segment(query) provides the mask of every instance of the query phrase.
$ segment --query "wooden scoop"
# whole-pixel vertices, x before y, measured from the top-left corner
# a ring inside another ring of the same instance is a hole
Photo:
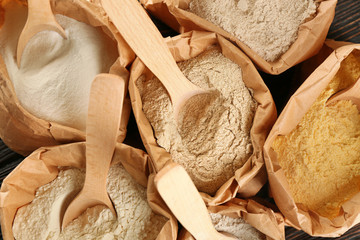
[[[157,188],[161,196],[174,215],[179,221],[193,236],[196,240],[210,240],[214,239],[221,240],[233,240],[237,238],[227,236],[216,231],[213,225],[205,204],[191,179],[183,167],[175,163],[173,163],[164,167],[156,176],[154,180]]]
[[[336,102],[336,101],[345,100],[351,100],[357,107],[360,113],[360,77],[356,82],[349,87],[335,94],[328,99],[326,105],[330,105]]]
[[[67,208],[64,215],[62,225],[63,230],[72,220],[76,218],[88,208],[99,204],[107,206],[116,216],[116,212],[106,190],[106,181],[108,172],[114,151],[119,128],[125,90],[125,83],[123,79],[118,76],[110,74],[99,74],[94,80],[92,84],[90,96],[86,130],[86,173],[84,186],[80,192]]]
[[[137,0],[102,0],[102,6],[125,40],[142,61],[162,83],[170,96],[174,110],[174,114],[176,119],[181,109],[189,99],[199,94],[208,93],[208,92],[191,83],[183,74],[178,67],[165,42],[160,33]]]
[[[39,32],[47,30],[51,31],[55,31],[60,34],[63,38],[67,38],[66,34],[64,30],[57,22],[52,12],[49,0],[28,0],[28,14],[27,21],[21,33],[18,41],[17,50],[17,64],[20,69],[20,67],[22,54],[29,40],[35,35]]]

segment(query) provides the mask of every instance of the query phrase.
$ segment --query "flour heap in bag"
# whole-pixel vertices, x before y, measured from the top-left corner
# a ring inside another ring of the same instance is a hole
[[[19,209],[15,217],[13,225],[13,232],[16,240],[33,240],[52,239],[57,240],[64,239],[91,239],[154,240],[157,236],[167,220],[165,217],[155,214],[148,205],[146,195],[146,189],[137,183],[126,171],[120,163],[111,167],[108,174],[107,185],[107,191],[114,204],[117,215],[117,217],[112,214],[111,210],[101,205],[90,208],[71,223],[61,232],[60,223],[66,207],[74,196],[80,191],[84,183],[85,175],[84,171],[76,168],[66,169],[60,170],[57,178],[51,182],[41,187],[36,191],[35,198],[30,204]]]
[[[257,105],[256,101],[252,97],[251,93],[242,80],[242,71],[238,65],[222,55],[220,48],[216,47],[192,59],[177,64],[187,78],[193,83],[203,89],[217,92],[218,96],[194,125],[184,129],[179,133],[176,121],[174,117],[172,104],[166,90],[157,78],[146,80],[144,76],[140,77],[136,83],[141,95],[144,113],[152,125],[158,144],[171,154],[172,160],[184,166],[190,176],[199,190],[211,194],[215,193],[218,188],[234,175],[235,171],[241,167],[248,159],[253,151],[250,133]]]
[[[289,184],[290,190],[295,203],[301,203],[307,208],[323,216],[331,219],[338,215],[342,204],[359,192],[360,176],[360,115],[355,105],[350,101],[339,101],[331,106],[326,106],[326,101],[335,93],[351,85],[360,77],[360,52],[358,51],[349,55],[341,64],[341,68],[304,116],[300,123],[287,135],[277,137],[273,143],[273,148],[277,154],[277,158]]]
[[[63,15],[56,15],[56,19],[65,30],[68,39],[62,38],[59,34],[53,31],[44,31],[37,34],[29,41],[23,53],[20,70],[16,63],[16,54],[17,42],[27,17],[27,8],[15,3],[10,3],[5,13],[5,22],[0,31],[0,53],[6,65],[9,77],[13,84],[17,97],[24,108],[36,117],[49,121],[55,122],[81,130],[85,130],[91,82],[97,74],[109,71],[110,67],[116,60],[118,56],[116,44],[101,30]]]
[[[299,26],[316,13],[317,5],[315,0],[191,0],[189,6],[188,10],[220,27],[234,36],[253,50],[261,57],[267,61],[271,62],[276,60],[284,53],[288,50],[291,45],[297,38]]]
[[[220,232],[225,232],[230,234],[237,238],[239,240],[265,240],[266,236],[253,227],[249,224],[245,222],[242,218],[233,218],[217,213],[210,213],[210,216],[213,224],[216,230]]]

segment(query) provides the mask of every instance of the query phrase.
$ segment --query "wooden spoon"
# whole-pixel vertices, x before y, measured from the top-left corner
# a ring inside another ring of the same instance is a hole
[[[106,190],[106,181],[108,172],[114,151],[119,128],[125,90],[125,83],[123,79],[118,76],[110,74],[98,74],[92,84],[90,96],[86,130],[86,173],[84,186],[80,192],[70,204],[66,210],[63,218],[62,229],[64,229],[72,220],[76,218],[88,208],[99,204],[107,206],[116,216],[116,212]]]
[[[164,167],[156,176],[154,180],[157,188],[161,196],[174,215],[185,228],[198,240],[207,240],[211,239],[224,240],[233,240],[237,238],[227,236],[216,231],[213,225],[205,204],[191,179],[183,167],[175,163],[173,163]]]
[[[17,50],[17,64],[20,69],[22,54],[29,40],[35,35],[39,32],[47,30],[51,31],[55,31],[60,34],[63,38],[67,38],[66,34],[64,30],[57,22],[52,12],[49,0],[28,0],[28,15],[26,23],[21,33],[18,41]]]
[[[178,114],[183,106],[187,103],[189,99],[200,94],[208,93],[208,92],[191,83],[183,74],[178,67],[163,38],[158,30],[137,0],[102,0],[102,6],[125,40],[142,61],[162,83],[168,92],[170,96],[174,110],[175,119],[177,119]]]
[[[326,105],[330,105],[336,102],[336,101],[345,100],[351,100],[357,107],[360,113],[360,77],[356,82],[349,87],[335,94],[328,99]]]

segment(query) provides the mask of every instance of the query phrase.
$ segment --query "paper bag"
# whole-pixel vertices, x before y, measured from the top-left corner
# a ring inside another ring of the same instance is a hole
[[[265,139],[270,129],[276,118],[276,112],[275,105],[269,91],[255,68],[249,59],[237,48],[222,37],[213,33],[192,31],[166,40],[171,51],[176,61],[183,61],[194,57],[203,52],[210,46],[217,44],[221,47],[223,54],[234,62],[241,66],[244,84],[253,90],[253,95],[258,104],[251,130],[251,137],[254,150],[252,155],[241,168],[236,171],[234,176],[231,178],[219,189],[214,197],[204,194],[209,200],[207,201],[209,205],[216,205],[228,201],[233,198],[238,194],[243,197],[253,196],[257,193],[267,180],[264,165],[262,149]],[[163,168],[171,159],[171,155],[158,145],[155,138],[153,130],[142,109],[142,103],[140,94],[136,84],[137,79],[144,74],[152,74],[145,67],[139,59],[136,59],[132,66],[129,84],[129,91],[133,109],[136,120],[143,143],[152,160],[153,167],[156,173]]]
[[[186,10],[191,0],[141,0],[142,3],[149,12],[177,31],[182,33],[192,30],[204,30],[217,33],[234,42],[243,50],[261,71],[272,74],[279,74],[314,55],[319,51],[323,44],[330,26],[335,14],[335,7],[338,0],[320,0],[316,15],[313,19],[302,24],[299,28],[297,40],[291,46],[279,59],[273,62],[267,62],[255,52],[237,38],[216,25]]]
[[[1,186],[0,197],[0,213],[2,233],[5,240],[13,239],[12,225],[17,209],[31,202],[34,198],[36,189],[50,182],[56,178],[59,171],[59,166],[81,168],[85,168],[85,142],[57,146],[40,148],[27,157],[23,162],[8,175]],[[147,186],[149,171],[149,158],[147,154],[140,150],[118,142],[113,156],[112,165],[121,163],[124,167],[137,182],[145,187]],[[159,196],[155,194],[148,194],[148,199],[150,207],[158,214],[162,215],[169,219],[163,227],[157,238],[158,239],[176,239],[177,235],[177,221],[173,216]],[[150,185],[148,192],[153,192]]]
[[[85,135],[83,131],[52,122],[37,118],[22,107],[16,96],[12,82],[9,78],[5,64],[0,55],[0,137],[9,148],[23,155],[27,155],[36,149],[43,146],[48,146],[81,141],[85,140]],[[101,27],[106,34],[117,43],[119,55],[119,57],[113,64],[109,73],[117,74],[127,80],[129,75],[126,67],[130,64],[134,57],[134,53],[124,41],[103,10],[99,5],[93,4],[85,0],[74,1],[68,0],[59,1],[55,0],[51,2],[54,13],[67,16],[95,27]],[[126,134],[126,128],[131,108],[130,103],[127,97],[124,102],[123,112],[118,141],[122,143]],[[2,26],[7,4],[14,1],[4,0],[0,2],[0,27]],[[26,4],[26,1],[15,1],[19,4]]]
[[[283,171],[278,161],[278,157],[275,151],[273,150],[272,145],[277,136],[282,135],[287,135],[296,127],[318,97],[340,69],[344,67],[340,64],[352,53],[359,54],[360,49],[360,45],[349,45],[337,49],[310,75],[290,99],[272,129],[265,143],[264,150],[265,161],[272,195],[279,209],[286,219],[286,223],[295,228],[300,229],[313,236],[330,237],[336,237],[342,234],[356,224],[360,222],[360,192],[347,201],[343,203],[338,216],[332,219],[321,216],[317,212],[309,210],[300,204],[296,204],[290,192],[289,185]]]
[[[265,235],[267,240],[284,240],[285,238],[284,220],[282,215],[263,205],[254,200],[244,200],[235,198],[228,202],[223,205],[209,207],[208,209],[210,213],[219,213],[219,214],[234,218],[241,218]],[[194,240],[194,238],[185,228],[181,228],[180,231],[178,240]]]

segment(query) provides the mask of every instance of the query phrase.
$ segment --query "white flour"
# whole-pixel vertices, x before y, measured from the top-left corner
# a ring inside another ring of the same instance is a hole
[[[21,66],[19,70],[16,63],[16,51],[18,39],[27,17],[27,8],[12,3],[10,8],[6,12],[4,25],[0,31],[0,53],[6,64],[10,79],[13,83],[16,94],[22,106],[32,114],[42,119],[55,122],[82,130],[85,130],[90,88],[92,81],[97,74],[107,72],[118,56],[116,44],[100,30],[86,24],[61,15],[56,15],[56,19],[65,30],[68,39],[63,39],[58,33],[51,31],[44,31],[37,34],[29,41],[23,53]]]
[[[101,206],[97,206],[87,209],[85,213],[80,216],[72,222],[60,233],[60,223],[66,207],[74,196],[82,187],[85,177],[84,171],[76,169],[61,170],[57,178],[53,181],[41,187],[37,190],[35,199],[28,205],[19,209],[14,220],[13,229],[15,239],[20,240],[65,239],[100,239],[104,240],[111,239],[132,240],[136,239],[143,240],[152,240],[156,238],[167,219],[153,213],[147,202],[146,193],[146,189],[137,183],[135,181],[120,164],[111,167],[108,175],[107,186],[108,193],[114,204],[117,214],[117,220],[108,208]]]
[[[210,216],[213,224],[216,230],[220,232],[225,232],[231,234],[240,240],[265,240],[265,235],[260,232],[249,224],[245,222],[242,218],[233,218],[217,213],[210,213]]]
[[[175,121],[171,102],[165,89],[157,78],[146,81],[144,77],[139,78],[137,83],[142,99],[144,113],[149,120],[154,130],[157,143],[170,153],[174,161],[184,166],[197,187],[201,191],[212,194],[233,175],[235,171],[243,165],[252,153],[252,146],[250,132],[257,104],[242,80],[242,72],[240,67],[222,55],[218,47],[206,52],[197,57],[178,64],[185,76],[193,83],[201,88],[217,91],[218,96],[197,122],[197,124],[186,126],[180,134]]]
[[[267,61],[274,61],[287,51],[291,45],[297,38],[298,29],[300,25],[316,13],[317,5],[314,0],[191,0],[188,10],[222,28],[226,31],[233,35],[256,52]]]

